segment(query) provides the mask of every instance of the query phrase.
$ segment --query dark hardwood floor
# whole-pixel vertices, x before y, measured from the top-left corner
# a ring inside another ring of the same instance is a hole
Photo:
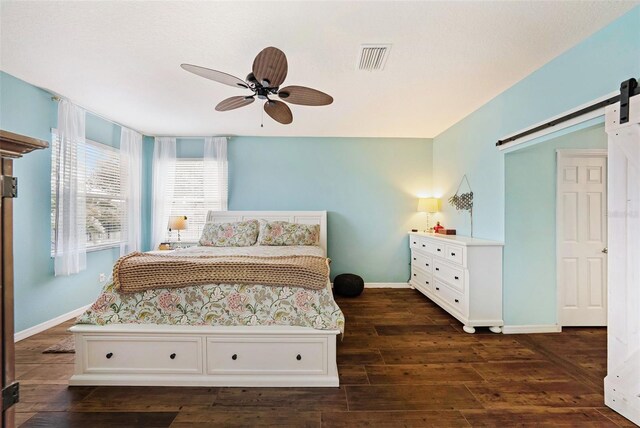
[[[359,298],[337,298],[347,318],[345,338],[337,345],[341,388],[204,388],[148,387],[68,387],[66,383],[73,370],[73,354],[41,354],[42,350],[65,337],[69,322],[20,342],[16,345],[18,378],[21,384],[21,401],[17,406],[17,423],[24,427],[132,427],[316,426],[337,427],[365,426],[384,427],[407,426],[458,427],[479,426],[551,426],[610,427],[635,425],[603,406],[603,382],[606,366],[606,329],[572,327],[559,334],[531,335],[496,335],[483,328],[473,335],[462,332],[461,324],[417,292],[409,289],[367,289]]]

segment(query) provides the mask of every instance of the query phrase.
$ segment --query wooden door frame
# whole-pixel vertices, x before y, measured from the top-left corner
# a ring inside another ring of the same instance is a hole
[[[559,228],[561,216],[560,207],[560,160],[564,158],[577,157],[603,157],[608,160],[608,149],[556,149],[556,202],[555,244],[556,284],[556,314],[559,331],[562,331],[561,312],[562,314],[561,301],[561,294],[563,290],[561,287],[560,268],[560,255]],[[606,267],[608,268],[608,263]]]

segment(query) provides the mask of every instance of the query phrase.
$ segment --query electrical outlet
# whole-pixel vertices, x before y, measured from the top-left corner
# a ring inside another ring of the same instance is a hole
[[[100,283],[104,283],[106,280],[106,274],[104,273],[100,273],[99,276],[99,281]]]

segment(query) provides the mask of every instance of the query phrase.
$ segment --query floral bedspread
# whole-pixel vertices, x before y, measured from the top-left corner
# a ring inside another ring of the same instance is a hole
[[[309,327],[317,329],[338,329],[344,333],[344,316],[334,300],[330,289],[314,290],[297,287],[284,287],[260,285],[215,284],[177,288],[160,288],[137,293],[119,294],[110,282],[104,289],[95,303],[82,315],[77,319],[77,323],[103,325],[115,323],[230,326],[247,325],[287,325]],[[202,248],[196,248],[192,250],[183,250],[183,254],[202,254]],[[255,255],[264,251],[261,249],[256,251],[248,250]],[[290,247],[286,252],[294,252]],[[314,252],[309,249],[303,252]]]

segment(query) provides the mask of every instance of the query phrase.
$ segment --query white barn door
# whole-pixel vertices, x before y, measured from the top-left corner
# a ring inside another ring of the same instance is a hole
[[[609,156],[608,189],[609,277],[608,316],[608,360],[607,375],[605,379],[605,404],[635,423],[640,425],[640,95],[630,99],[630,119],[628,123],[619,124],[620,103],[606,108],[606,130],[608,134],[608,152]]]

